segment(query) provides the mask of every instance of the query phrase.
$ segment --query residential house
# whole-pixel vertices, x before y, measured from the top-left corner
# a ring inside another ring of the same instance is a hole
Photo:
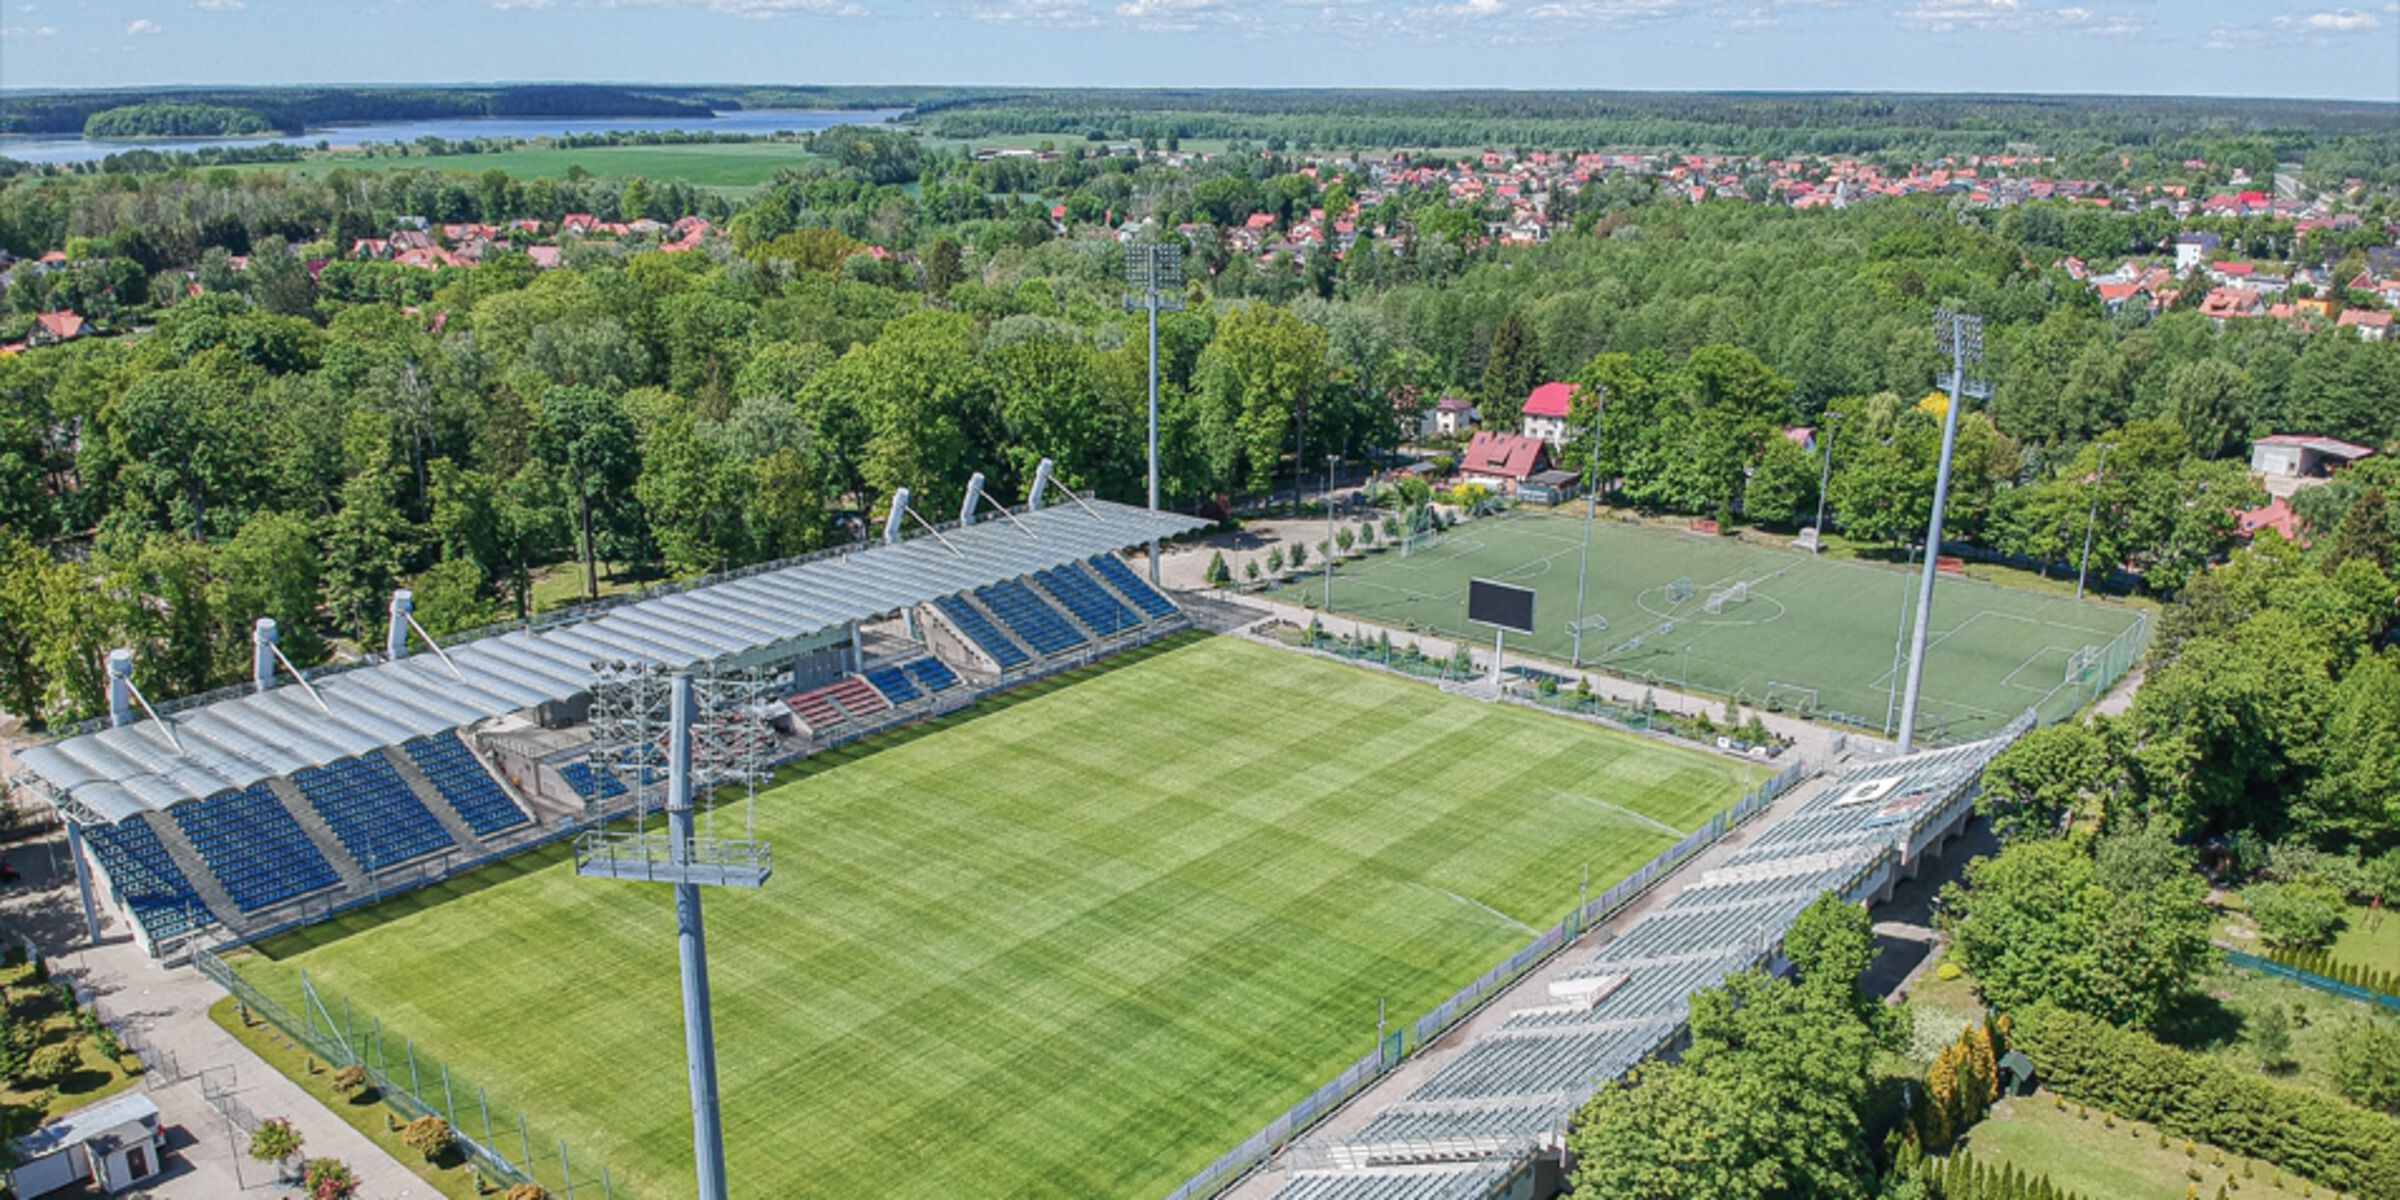
[[[2185,275],[2201,265],[2222,246],[2220,235],[2209,232],[2188,232],[2177,237],[2174,242],[2175,270],[2178,275]]]
[[[1513,495],[1518,487],[1551,466],[1548,444],[1537,438],[1497,431],[1485,430],[1474,433],[1459,464],[1458,473],[1463,482],[1484,484],[1503,496]]]
[[[72,310],[58,310],[39,314],[28,338],[29,345],[46,345],[68,342],[83,336],[86,331],[86,319]]]
[[[2388,312],[2352,308],[2344,310],[2336,322],[2336,329],[2354,329],[2362,341],[2383,342],[2389,337],[2394,324],[2394,315]]]
[[[124,1092],[56,1119],[10,1144],[15,1164],[6,1173],[14,1196],[33,1198],[72,1188],[78,1196],[91,1194],[86,1185],[102,1194],[116,1194],[158,1175],[165,1144],[156,1104],[145,1091]]]
[[[1471,401],[1459,396],[1446,395],[1435,405],[1430,417],[1430,433],[1445,436],[1459,436],[1468,432],[1479,420],[1479,413]]]
[[[1576,385],[1565,382],[1550,382],[1535,388],[1526,399],[1522,412],[1522,432],[1524,436],[1538,439],[1554,449],[1565,441]]]
[[[2325,482],[2337,469],[2376,453],[2372,448],[2329,437],[2293,434],[2275,434],[2253,442],[2252,469],[2270,493],[2279,496],[2287,496],[2303,488]]]

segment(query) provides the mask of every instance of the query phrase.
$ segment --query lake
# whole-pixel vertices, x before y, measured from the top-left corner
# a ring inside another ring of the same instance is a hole
[[[480,139],[517,139],[617,132],[701,132],[756,136],[784,132],[810,132],[842,125],[883,123],[905,112],[899,109],[823,110],[758,109],[720,111],[705,119],[678,117],[571,118],[507,117],[393,121],[332,125],[311,129],[302,136],[119,140],[95,140],[82,137],[0,135],[0,156],[33,163],[70,163],[94,161],[129,150],[188,151],[207,147],[288,142],[312,146],[321,140],[336,146],[394,142],[411,143],[428,136],[453,141]]]

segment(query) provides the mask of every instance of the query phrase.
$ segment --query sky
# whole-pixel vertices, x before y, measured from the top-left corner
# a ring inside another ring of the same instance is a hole
[[[2400,102],[2400,4],[2389,0],[1389,0],[370,0],[0,0],[0,87],[544,81],[683,83],[887,83],[1133,86],[1327,86],[2114,93],[2305,97]]]

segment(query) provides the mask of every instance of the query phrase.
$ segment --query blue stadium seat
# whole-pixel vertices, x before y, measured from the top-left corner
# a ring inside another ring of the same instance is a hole
[[[883,666],[867,672],[866,679],[894,705],[906,704],[919,698],[924,694],[910,679],[906,671],[897,666]]]
[[[239,910],[250,912],[336,885],[340,878],[265,781],[239,791],[174,806],[171,813]]]
[[[975,594],[996,616],[1029,645],[1045,655],[1058,653],[1083,644],[1086,640],[1061,613],[1037,596],[1020,581],[1008,580],[978,589]]]
[[[1003,670],[1028,662],[1030,658],[985,618],[960,597],[950,596],[936,600],[936,607],[961,633],[989,654]]]
[[[320,768],[303,768],[291,777],[358,865],[370,873],[455,847],[457,843],[382,755],[371,754]]]
[[[216,917],[173,860],[154,829],[142,818],[133,818],[114,825],[86,827],[85,836],[119,905],[127,910],[154,943],[216,922]]]
[[[609,798],[624,794],[627,790],[623,782],[612,773],[597,772],[586,762],[577,759],[558,767],[559,774],[573,789],[587,801]]]
[[[441,734],[406,742],[402,749],[476,835],[486,838],[527,823],[528,815],[511,800],[503,788],[456,734]]]
[[[929,691],[937,693],[959,685],[961,680],[949,666],[938,658],[926,657],[907,662],[904,669]]]
[[[1104,636],[1134,628],[1142,624],[1142,618],[1111,595],[1090,576],[1071,564],[1038,573],[1035,578],[1079,620],[1088,628]]]
[[[1123,595],[1152,619],[1162,619],[1174,614],[1177,610],[1174,604],[1138,576],[1126,563],[1112,555],[1101,555],[1089,560],[1090,565]]]

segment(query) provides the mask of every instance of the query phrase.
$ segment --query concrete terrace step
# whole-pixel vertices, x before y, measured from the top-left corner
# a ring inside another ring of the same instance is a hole
[[[460,848],[473,848],[480,840],[450,802],[404,751],[396,747],[387,747],[381,752],[399,776]]]

